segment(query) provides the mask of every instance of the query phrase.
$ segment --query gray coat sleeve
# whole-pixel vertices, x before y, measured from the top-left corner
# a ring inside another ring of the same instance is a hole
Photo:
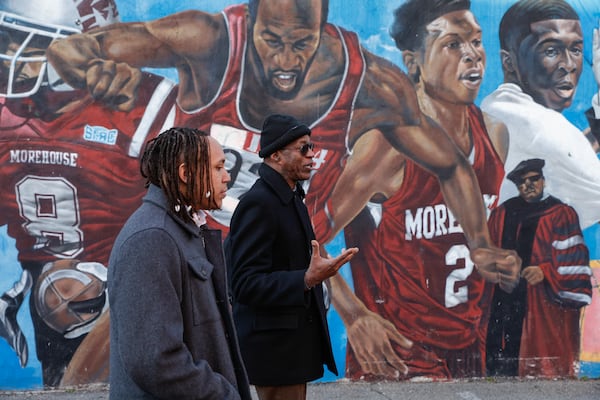
[[[116,352],[127,375],[143,390],[158,398],[173,399],[239,399],[239,392],[223,376],[213,371],[205,359],[194,363],[192,356],[184,342],[183,316],[181,309],[183,280],[181,267],[188,268],[175,241],[167,232],[161,229],[147,229],[132,236],[124,242],[119,250],[120,256],[111,264],[113,277],[109,287],[111,322],[111,334],[117,335],[112,342],[118,345],[110,351]]]

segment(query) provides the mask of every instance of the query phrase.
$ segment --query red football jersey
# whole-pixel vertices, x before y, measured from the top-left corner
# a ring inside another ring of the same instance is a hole
[[[145,191],[139,169],[139,159],[144,143],[173,122],[176,91],[173,83],[158,76],[144,74],[144,79],[139,89],[137,103],[132,111],[122,112],[111,110],[92,100],[86,93],[74,92],[69,94],[82,100],[76,108],[52,120],[44,120],[37,115],[34,103],[27,99],[0,99],[0,163],[2,170],[0,181],[3,189],[0,193],[0,225],[8,224],[8,234],[15,239],[20,262],[46,262],[58,259],[78,259],[100,262],[106,266],[114,238],[127,218],[139,205]]]

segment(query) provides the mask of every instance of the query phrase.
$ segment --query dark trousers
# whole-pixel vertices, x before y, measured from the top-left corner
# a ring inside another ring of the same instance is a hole
[[[260,400],[306,400],[306,383],[303,384],[290,385],[276,386],[255,386],[258,396]]]

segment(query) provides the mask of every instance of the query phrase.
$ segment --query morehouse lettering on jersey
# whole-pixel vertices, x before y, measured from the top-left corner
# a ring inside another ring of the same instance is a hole
[[[60,165],[75,167],[77,166],[78,153],[73,152],[69,152],[49,150],[12,149],[10,151],[10,163],[37,164]]]
[[[432,239],[436,237],[458,233],[464,233],[462,228],[452,213],[444,203],[426,206],[415,209],[409,209],[405,210],[405,240],[422,239]],[[483,199],[486,210],[487,217],[489,218],[490,213],[496,202],[498,196],[494,194],[484,194]]]

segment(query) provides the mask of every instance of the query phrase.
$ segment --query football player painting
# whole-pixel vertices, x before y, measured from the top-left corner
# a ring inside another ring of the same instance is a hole
[[[36,354],[41,364],[44,386],[58,385],[73,354],[106,308],[101,281],[94,294],[69,302],[69,288],[79,292],[86,279],[105,280],[105,267],[114,238],[126,219],[139,206],[144,190],[143,181],[137,172],[140,151],[145,142],[172,124],[176,85],[164,78],[121,64],[113,63],[123,79],[104,82],[95,88],[102,91],[103,102],[95,101],[96,93],[72,88],[62,82],[46,60],[45,51],[52,40],[118,21],[118,12],[113,0],[0,0],[0,161],[0,183],[4,189],[0,194],[0,226],[6,225],[8,235],[15,240],[22,272],[21,278],[11,287],[0,287],[5,292],[0,298],[0,334],[14,350],[22,367],[28,364],[29,346],[15,316],[28,293],[34,289],[29,303],[34,330]],[[53,292],[65,294],[60,298],[61,312],[78,320],[48,324],[50,313],[57,311],[58,306],[49,303]],[[50,281],[37,282],[43,271],[56,270],[53,263],[71,259],[66,268],[44,277]],[[82,279],[60,279],[65,274]]]

